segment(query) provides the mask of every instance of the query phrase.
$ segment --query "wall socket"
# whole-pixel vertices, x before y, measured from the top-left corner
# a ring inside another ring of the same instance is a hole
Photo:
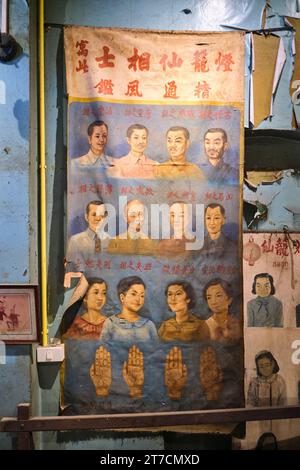
[[[61,362],[63,361],[65,357],[65,353],[64,344],[55,344],[57,345],[39,346],[37,348],[37,361],[38,363],[45,362],[49,363],[50,362]]]

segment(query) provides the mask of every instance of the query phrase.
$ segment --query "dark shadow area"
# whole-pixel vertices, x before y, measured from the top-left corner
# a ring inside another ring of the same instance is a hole
[[[230,450],[232,442],[231,435],[223,434],[188,434],[182,433],[164,432],[164,450],[181,450],[183,449],[188,450]]]
[[[245,130],[245,170],[275,170],[296,169],[300,169],[300,161],[299,157],[300,153],[300,129],[295,130]]]
[[[16,356],[30,356],[31,354],[32,349],[31,348],[31,344],[7,344],[6,347],[6,355],[9,356],[15,357]]]
[[[37,364],[37,368],[39,384],[40,388],[48,390],[52,389],[53,386],[58,374],[59,374],[61,363],[59,362],[55,362],[57,363],[39,363]]]
[[[56,140],[55,163],[55,169],[53,185],[53,202],[49,241],[49,253],[54,255],[49,257],[48,274],[48,291],[49,313],[49,321],[53,322],[54,318],[59,306],[63,303],[64,297],[64,289],[63,285],[64,273],[64,228],[65,210],[65,197],[67,182],[67,151],[64,142],[67,126],[65,109],[67,105],[66,98],[65,68],[64,61],[63,30],[61,27],[57,51],[56,61],[57,79],[56,85],[57,95],[57,104]]]
[[[296,307],[296,327],[300,327],[300,305],[299,303]]]
[[[105,432],[97,430],[80,430],[76,431],[58,431],[57,436],[56,443],[63,443],[93,440],[110,439],[144,439],[155,438],[162,435],[160,432],[128,431],[112,431],[110,430]]]
[[[256,447],[255,450],[278,450],[278,445],[276,436],[272,433],[270,432],[266,432],[261,435],[257,441]]]

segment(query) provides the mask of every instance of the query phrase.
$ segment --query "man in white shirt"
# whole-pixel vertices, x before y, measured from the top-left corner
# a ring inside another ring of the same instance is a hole
[[[114,159],[113,165],[108,172],[109,175],[116,178],[128,178],[151,179],[155,178],[154,172],[157,162],[145,156],[144,152],[148,144],[148,130],[144,125],[138,124],[132,124],[127,130],[127,142],[130,147],[130,151],[127,155],[117,159]]]
[[[87,154],[73,160],[75,164],[82,166],[98,167],[102,167],[105,169],[113,164],[113,159],[105,154],[104,151],[108,138],[108,127],[105,122],[100,120],[96,120],[89,125],[87,130],[88,138],[88,142],[90,146],[90,149]]]
[[[87,267],[88,260],[94,260],[97,254],[107,250],[109,239],[109,235],[101,229],[104,224],[107,213],[105,205],[101,199],[89,202],[86,208],[85,219],[88,224],[87,229],[70,237],[67,247],[66,262],[66,272],[85,272]]]

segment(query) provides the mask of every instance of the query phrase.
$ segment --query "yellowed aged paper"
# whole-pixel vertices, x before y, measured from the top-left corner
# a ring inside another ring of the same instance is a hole
[[[113,29],[81,27],[66,27],[65,32],[65,38],[68,94],[72,97],[81,98],[98,98],[102,95],[97,84],[109,80],[113,86],[111,98],[117,100],[129,99],[131,95],[124,78],[130,72],[134,72],[134,80],[140,84],[139,93],[134,97],[137,102],[152,100],[164,100],[167,85],[173,82],[177,85],[176,97],[168,96],[179,101],[198,102],[200,97],[195,93],[191,93],[191,80],[193,76],[196,85],[199,78],[201,83],[206,82],[209,86],[209,101],[227,102],[238,102],[243,100],[244,88],[241,78],[244,74],[244,44],[242,40],[243,34],[238,32],[218,33],[199,33],[181,32],[180,35],[174,32],[152,31],[145,32],[122,29]],[[220,40],[222,36],[222,47],[220,47]],[[147,69],[147,60],[149,65]]]
[[[275,69],[280,38],[271,35],[267,36],[253,35],[255,60],[255,69],[253,73],[253,85],[254,107],[254,127],[256,127],[265,119],[270,115],[270,109],[272,97],[273,81]]]

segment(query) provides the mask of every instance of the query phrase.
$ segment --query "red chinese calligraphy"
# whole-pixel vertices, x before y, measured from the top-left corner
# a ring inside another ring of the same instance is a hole
[[[202,268],[202,273],[205,275],[210,275],[223,274],[232,275],[237,273],[239,269],[235,266],[225,266],[222,264],[218,265],[204,265]]]
[[[128,269],[140,272],[144,271],[148,271],[152,270],[152,263],[146,263],[143,265],[141,261],[138,261],[134,266],[134,262],[131,260],[127,261],[129,262],[123,261],[121,261],[119,265],[119,269],[125,270],[129,270]]]
[[[167,199],[176,200],[180,199],[187,200],[194,202],[196,201],[196,193],[193,191],[168,191],[166,195]]]
[[[144,117],[148,119],[152,117],[152,112],[151,108],[139,108],[131,107],[129,108],[125,108],[124,113],[125,116],[130,116],[137,117],[139,118]]]
[[[193,274],[195,271],[195,266],[189,264],[185,265],[181,265],[177,264],[173,265],[166,264],[162,266],[162,272],[163,274],[180,275],[186,275]]]
[[[76,48],[78,48],[77,55],[79,56],[83,55],[81,56],[87,57],[88,53],[88,50],[86,46],[89,42],[90,41],[84,40],[79,41],[81,42],[77,41],[76,44]]]
[[[205,199],[208,200],[214,200],[218,201],[231,200],[233,199],[233,197],[232,193],[214,192],[206,192],[205,195]]]
[[[206,99],[209,98],[209,92],[211,89],[211,88],[207,82],[203,80],[202,82],[198,82],[195,88],[194,92],[194,96],[195,96],[198,98],[202,98]]]
[[[115,59],[115,55],[109,53],[109,47],[107,46],[103,46],[103,56],[97,57],[95,59],[98,63],[99,68],[106,68],[111,67],[109,68],[115,67],[115,66],[114,62],[111,62]]]
[[[170,265],[163,265],[163,273],[168,274],[170,274]]]
[[[223,68],[223,72],[232,71],[231,66],[232,65],[235,63],[232,58],[232,53],[222,54],[220,51],[216,60],[215,59],[215,63],[217,66],[217,71],[219,71],[222,66]]]
[[[175,99],[180,98],[176,95],[177,91],[177,86],[175,81],[174,80],[170,82],[169,81],[166,85],[165,83],[165,94],[162,96],[165,98],[170,98]]]
[[[81,193],[91,192],[93,193],[112,194],[112,192],[113,188],[111,184],[88,184],[90,185],[85,184],[81,184],[78,188],[78,192]]]
[[[143,268],[142,264],[139,260],[136,265],[136,271],[138,271],[142,272],[142,268]]]
[[[102,268],[102,260],[101,259],[97,259],[96,267],[101,270]]]
[[[88,67],[87,60],[85,59],[81,60],[83,61],[79,60],[78,62],[78,66],[76,67],[76,71],[79,72],[82,70],[84,74],[85,73],[89,72],[88,71]]]
[[[300,240],[295,240],[293,241],[294,247],[294,254],[299,254],[300,252]]]
[[[85,266],[88,268],[93,268],[94,266],[94,262],[92,258],[87,258],[85,261]]]
[[[287,256],[289,255],[288,250],[288,245],[287,241],[283,240],[279,237],[276,242],[275,245],[275,251],[277,255],[283,256]]]
[[[172,61],[168,60],[168,55],[166,54],[163,55],[159,63],[160,64],[162,65],[163,69],[163,71],[166,71],[167,66],[170,68],[180,68],[183,62],[183,61],[180,57],[179,58],[175,52],[172,52]]]
[[[121,186],[120,189],[120,194],[125,195],[135,195],[152,196],[154,195],[154,191],[153,191],[152,187],[148,186],[141,185],[137,186]]]
[[[139,82],[138,80],[134,80],[134,81],[129,82],[127,86],[127,92],[124,94],[127,96],[139,96],[139,97],[143,96],[141,92],[139,90]]]
[[[97,88],[97,92],[100,94],[109,95],[113,95],[113,89],[114,85],[112,82],[112,80],[105,79],[101,79],[98,84],[93,87],[96,88]]]
[[[111,268],[111,260],[105,260],[104,263],[104,268],[108,270],[112,269]]]
[[[208,72],[209,70],[207,56],[207,49],[202,50],[204,51],[196,51],[194,54],[194,62],[192,62],[192,65],[194,65],[194,71],[197,72]]]
[[[99,113],[101,114],[108,115],[112,115],[112,108],[111,106],[107,106],[99,105],[98,108]]]
[[[263,240],[265,241],[261,244],[262,250],[262,252],[265,253],[273,252],[274,251],[274,247],[273,243],[271,246],[271,239],[267,239],[269,240]]]
[[[135,194],[133,188],[134,187],[122,186],[121,186],[120,190],[120,194],[122,195],[126,194],[130,194],[134,195]]]
[[[138,49],[134,48],[134,55],[126,60],[129,62],[128,69],[132,69],[136,71],[138,66],[140,71],[148,71],[150,68],[150,54],[151,53],[145,52],[140,55],[138,53]]]

